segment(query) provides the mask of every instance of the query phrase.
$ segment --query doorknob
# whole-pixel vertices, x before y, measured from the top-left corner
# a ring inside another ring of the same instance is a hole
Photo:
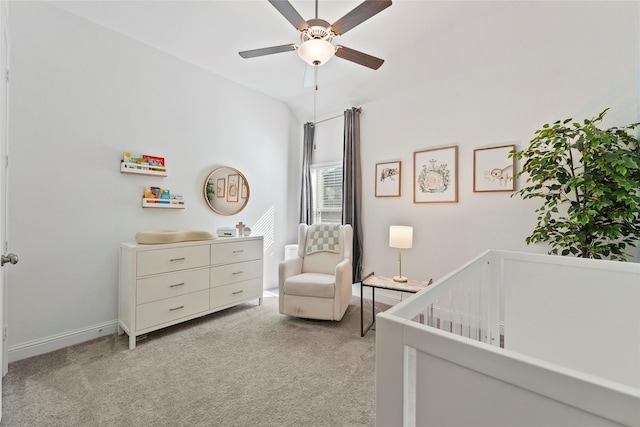
[[[8,262],[12,264],[17,264],[19,260],[18,256],[12,253],[6,255],[3,254],[0,258],[0,266],[4,266],[4,264]]]

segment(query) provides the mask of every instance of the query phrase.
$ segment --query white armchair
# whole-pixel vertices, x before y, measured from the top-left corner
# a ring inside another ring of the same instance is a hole
[[[351,225],[316,224],[309,226],[300,223],[298,235],[298,252],[296,257],[282,261],[279,265],[279,313],[298,317],[312,319],[333,320],[337,321],[341,320],[352,298],[352,249],[353,231]]]

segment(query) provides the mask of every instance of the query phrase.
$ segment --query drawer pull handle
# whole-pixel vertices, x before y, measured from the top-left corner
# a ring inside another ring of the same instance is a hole
[[[245,273],[242,271],[237,271],[239,272],[233,272],[232,275],[237,275]]]
[[[235,254],[244,252],[244,250],[234,250],[233,253]]]
[[[179,283],[170,285],[170,288],[177,287],[185,285],[185,283],[183,282],[181,283]]]
[[[175,311],[181,309],[185,308],[184,307],[184,305],[181,306],[173,308],[170,308],[169,311]]]
[[[243,293],[243,290],[238,291],[234,292],[233,291],[232,295],[237,295]]]
[[[178,258],[170,259],[171,262],[178,261],[186,260],[185,259],[185,257],[180,257],[182,258]]]

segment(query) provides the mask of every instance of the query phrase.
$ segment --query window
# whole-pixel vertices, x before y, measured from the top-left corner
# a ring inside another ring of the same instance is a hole
[[[314,198],[313,203],[313,223],[331,223],[342,224],[342,210],[343,172],[342,163],[337,164],[323,165],[316,165],[311,167],[312,190]]]

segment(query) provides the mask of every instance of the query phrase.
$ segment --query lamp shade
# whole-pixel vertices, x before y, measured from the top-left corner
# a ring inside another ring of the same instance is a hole
[[[401,226],[391,225],[389,231],[389,246],[395,248],[412,248],[413,227],[409,226]]]
[[[317,39],[311,39],[302,43],[297,50],[299,56],[310,65],[317,66],[324,64],[334,56],[335,52],[335,46],[331,43],[325,40]]]

